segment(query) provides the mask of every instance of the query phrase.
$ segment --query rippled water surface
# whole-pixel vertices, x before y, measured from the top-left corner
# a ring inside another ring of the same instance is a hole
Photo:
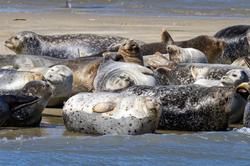
[[[127,0],[72,0],[72,11],[79,12],[84,12],[93,13],[101,15],[124,15],[131,16],[135,15],[148,16],[197,16],[201,17],[205,16],[212,17],[250,17],[250,4],[249,0],[183,0],[135,0],[131,1]],[[63,9],[65,6],[65,0],[2,0],[0,3],[0,12],[35,12],[58,11],[66,11]]]
[[[0,165],[188,165],[250,165],[250,129],[244,129],[244,128],[226,132],[204,132],[194,133],[168,132],[168,134],[149,134],[137,136],[116,136],[112,135],[102,136],[90,136],[66,131],[61,122],[60,118],[53,119],[49,118],[44,120],[41,128],[23,129],[10,128],[0,130]]]

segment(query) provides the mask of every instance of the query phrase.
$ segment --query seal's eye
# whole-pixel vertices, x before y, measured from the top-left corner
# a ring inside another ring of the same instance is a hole
[[[237,75],[235,74],[231,75],[234,77],[237,77]]]
[[[15,35],[14,40],[18,40],[20,39],[16,36]]]

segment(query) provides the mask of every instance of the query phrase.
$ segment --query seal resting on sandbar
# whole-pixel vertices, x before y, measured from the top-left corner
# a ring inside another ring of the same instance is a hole
[[[0,113],[1,117],[0,118],[0,125],[2,126],[15,127],[32,127],[39,126],[40,123],[42,118],[42,112],[46,105],[47,105],[48,101],[52,94],[52,90],[50,86],[50,85],[43,81],[30,81],[20,90],[4,91],[0,90],[0,109],[1,107]]]
[[[158,125],[159,118],[161,114],[160,109],[160,103],[155,99],[151,97],[129,96],[125,96],[118,93],[98,92],[100,93],[80,93],[70,98],[65,104],[63,108],[63,117],[64,123],[67,129],[70,130],[82,132],[90,134],[102,134],[131,135],[135,135],[149,133],[153,133]]]
[[[249,82],[249,78],[245,71],[241,69],[234,69],[230,70],[219,80],[206,79],[202,79],[202,78],[195,81],[194,84],[195,84],[208,87],[217,86],[235,86],[235,87],[244,82]]]
[[[175,45],[168,45],[166,49],[169,54],[169,60],[170,60],[176,63],[208,63],[208,61],[205,55],[205,54],[198,50],[193,48],[182,48]]]
[[[17,54],[37,55],[44,56],[48,56],[57,58],[68,59],[76,58],[95,55],[100,55],[113,45],[120,44],[128,38],[116,36],[101,35],[91,34],[77,34],[55,35],[40,35],[30,31],[22,31],[13,36],[5,41],[5,46],[12,50]]]
[[[129,95],[147,96],[156,98],[160,100],[162,104],[162,115],[159,124],[158,129],[171,130],[203,131],[208,131],[227,130],[229,122],[237,122],[242,120],[244,108],[245,108],[246,100],[249,95],[248,87],[243,86],[239,85],[240,86],[236,88],[230,87],[212,87],[208,88],[195,85],[183,85],[177,86],[171,85],[173,86],[159,86],[155,87],[147,86],[134,86],[129,88],[122,92],[122,94]]]
[[[95,92],[96,91],[114,91],[123,89],[133,85],[148,85],[153,86],[157,84],[153,74],[153,71],[143,66],[137,64],[113,61],[112,59],[106,59],[99,67],[95,78],[93,84]]]
[[[195,37],[189,40],[181,41],[174,41],[171,36],[166,29],[163,34],[164,36],[165,43],[176,45],[183,48],[194,48],[199,50],[205,54],[207,58],[209,63],[216,63],[218,58],[222,55],[226,44],[223,40],[219,39],[216,38],[212,36],[202,35]]]

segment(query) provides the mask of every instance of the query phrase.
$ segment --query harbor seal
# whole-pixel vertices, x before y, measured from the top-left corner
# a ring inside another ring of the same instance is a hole
[[[154,71],[154,76],[161,86],[162,85],[184,85],[193,84],[196,80],[200,79],[204,79],[219,80],[230,70],[235,69],[239,69],[243,70],[250,78],[250,70],[246,68],[224,64],[215,64],[195,63],[180,63],[178,64],[169,64],[163,67],[160,67],[155,70]]]
[[[110,58],[116,61],[121,61],[125,62],[138,64],[143,66],[143,57],[141,53],[139,45],[133,40],[126,40],[119,48],[118,52],[117,53],[111,52],[107,52],[102,55],[106,58]]]
[[[128,96],[124,96],[117,93],[100,92],[98,93],[80,93],[70,98],[65,104],[63,108],[63,118],[65,126],[69,130],[78,131],[90,134],[101,134],[132,135],[136,135],[141,134],[150,133],[154,132],[158,124],[159,119],[160,115],[160,103],[155,99],[150,97]]]
[[[63,65],[55,65],[50,67],[46,67],[32,68],[20,69],[17,71],[30,71],[43,74],[44,78],[50,85],[52,89],[53,94],[50,99],[47,106],[50,107],[61,107],[66,100],[70,97],[72,93],[73,77],[73,73],[67,66]]]
[[[217,33],[213,36],[217,38],[228,39],[236,38],[246,36],[250,31],[250,25],[232,25],[234,26],[230,26],[222,29],[217,32]]]
[[[203,79],[199,79],[194,82],[194,84],[200,85],[208,87],[217,86],[235,86],[235,87],[239,85],[244,82],[248,82],[249,80],[249,78],[245,71],[241,69],[231,69],[233,70],[230,70],[219,80]]]
[[[205,131],[209,131],[226,130],[228,127],[228,122],[237,122],[242,119],[247,97],[248,97],[249,93],[248,89],[245,87],[240,85],[236,88],[230,87],[203,87],[195,85],[173,85],[169,86],[158,86],[154,87],[148,86],[134,86],[129,88],[122,92],[122,94],[127,95],[149,96],[156,98],[160,100],[162,104],[162,115],[159,124],[158,129],[171,130]]]
[[[20,90],[18,90],[0,91],[0,105],[1,109],[0,114],[4,114],[4,116],[0,118],[0,119],[5,121],[1,121],[1,126],[16,127],[32,127],[39,126],[42,116],[42,112],[46,105],[47,105],[48,101],[52,94],[52,90],[50,86],[50,85],[43,81],[30,81]]]
[[[109,47],[115,44],[121,44],[125,40],[127,40],[127,38],[116,36],[101,35],[89,34],[77,34],[55,35],[50,36],[46,35],[40,35],[30,31],[22,31],[11,37],[5,41],[5,46],[13,51],[17,54],[24,54],[33,55],[48,56],[57,58],[68,59],[77,58],[87,56],[100,55],[104,52],[108,50]]]
[[[100,65],[93,83],[95,92],[96,91],[111,91],[120,90],[128,87],[134,85],[149,85],[153,86],[157,84],[157,83],[153,75],[153,71],[143,66],[131,63],[117,62],[110,59],[107,59]]]
[[[167,48],[166,48],[169,54],[169,59],[174,62],[179,63],[208,63],[208,61],[205,55],[205,54],[198,50],[193,48],[182,48],[175,45],[168,45]]]
[[[164,38],[165,42],[169,44],[176,45],[183,48],[194,48],[199,50],[205,54],[209,63],[216,63],[218,58],[223,54],[224,50],[224,49],[226,45],[225,41],[216,38],[212,36],[202,35],[195,37],[189,40],[181,41],[174,41],[170,34],[169,34],[167,30],[165,30],[164,35],[165,36]]]

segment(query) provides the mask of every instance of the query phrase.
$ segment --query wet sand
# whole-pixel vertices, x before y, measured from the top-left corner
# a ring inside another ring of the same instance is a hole
[[[191,17],[186,18],[184,17],[142,17],[110,16],[100,16],[73,12],[69,10],[65,10],[61,12],[49,13],[0,13],[0,18],[1,22],[0,27],[0,48],[1,54],[12,54],[14,53],[5,47],[4,46],[4,41],[17,32],[22,31],[33,31],[42,34],[88,33],[105,34],[117,35],[142,40],[146,42],[154,42],[160,40],[160,33],[162,29],[168,29],[174,40],[179,40],[188,39],[200,35],[213,35],[217,31],[224,27],[237,24],[249,24],[249,19],[242,18],[232,19],[199,18]],[[17,135],[42,136],[50,134],[61,134],[65,133],[61,116],[61,109],[53,109],[49,108],[44,111],[44,116],[41,129],[13,129],[5,130],[0,132],[0,137],[16,137]],[[60,130],[54,133],[54,130],[46,129],[46,127],[53,127]],[[51,114],[54,117],[50,117]]]

